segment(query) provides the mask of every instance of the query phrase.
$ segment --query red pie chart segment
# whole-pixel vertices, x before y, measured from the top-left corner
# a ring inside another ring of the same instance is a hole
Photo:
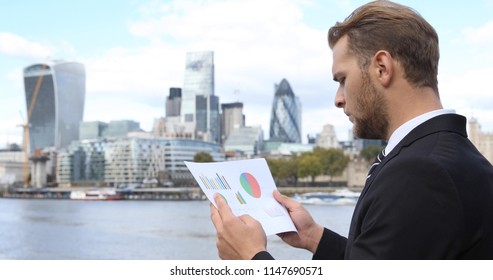
[[[260,186],[254,176],[249,173],[242,173],[240,176],[240,182],[244,190],[251,196],[255,198],[260,198],[261,194]]]

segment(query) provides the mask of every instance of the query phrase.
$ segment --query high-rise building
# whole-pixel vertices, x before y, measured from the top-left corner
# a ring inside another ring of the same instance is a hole
[[[220,129],[219,98],[213,95],[209,96],[202,96],[198,95],[200,96],[196,96],[196,138],[206,141],[220,143]]]
[[[245,117],[243,114],[243,103],[239,102],[233,103],[226,103],[221,105],[222,112],[221,117],[221,143],[223,143],[229,136],[233,130],[245,126]]]
[[[26,67],[23,72],[26,102],[28,115],[28,120],[30,127],[29,147],[31,152],[35,150],[50,147],[60,148],[68,145],[73,141],[79,139],[79,123],[83,120],[83,116],[85,97],[85,69],[83,65],[75,62],[55,61],[50,61],[52,62],[36,64]]]
[[[167,117],[171,117],[180,116],[182,94],[182,92],[181,88],[170,88],[169,93],[169,95],[166,101],[166,109],[165,116]]]
[[[214,96],[214,71],[213,52],[209,51],[205,52],[188,52],[186,58],[186,65],[183,90],[182,89],[181,114],[181,121],[184,125],[186,133],[191,133],[195,136],[199,135],[203,135],[206,141],[208,137],[214,141],[215,136],[211,135],[211,131],[219,133],[218,127],[219,122],[213,119],[217,117],[214,113],[208,112],[211,108],[215,108],[215,99],[209,97]],[[197,110],[206,110],[206,120],[202,120],[202,116],[197,116]],[[197,121],[200,119],[205,122],[205,126],[197,127]],[[196,104],[203,104],[203,100],[210,104],[198,108]],[[201,99],[197,99],[197,96],[201,96]]]
[[[301,143],[301,104],[298,97],[295,96],[287,80],[283,79],[279,85],[275,85],[275,94],[272,107],[270,126],[270,140],[288,143]]]

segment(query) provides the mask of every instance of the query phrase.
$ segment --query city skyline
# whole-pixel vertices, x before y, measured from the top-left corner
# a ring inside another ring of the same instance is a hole
[[[164,116],[163,107],[170,87],[183,87],[185,53],[192,51],[213,51],[215,63],[215,95],[219,97],[221,103],[243,102],[247,125],[261,125],[264,132],[269,131],[270,109],[274,84],[283,78],[287,79],[303,105],[302,141],[306,143],[306,135],[320,133],[325,124],[333,124],[340,141],[346,138],[351,125],[341,110],[334,107],[333,100],[337,86],[332,80],[331,67],[331,52],[326,43],[327,29],[337,21],[342,21],[353,9],[367,1],[205,1],[198,3],[191,1],[111,1],[98,2],[65,3],[49,0],[3,3],[0,12],[3,20],[0,24],[0,78],[2,105],[0,112],[0,148],[8,143],[22,143],[22,129],[16,126],[25,122],[26,114],[21,70],[28,65],[45,62],[49,58],[80,62],[86,66],[87,82],[84,121],[130,119],[140,122],[143,130],[150,131],[154,119]],[[493,131],[493,97],[488,82],[493,73],[493,18],[489,13],[493,8],[493,1],[455,2],[446,4],[409,1],[397,1],[412,7],[422,14],[436,29],[440,38],[441,59],[439,69],[439,87],[444,107],[453,109],[469,118],[476,117],[484,131]],[[86,21],[90,13],[92,21]],[[49,21],[45,18],[58,19]]]

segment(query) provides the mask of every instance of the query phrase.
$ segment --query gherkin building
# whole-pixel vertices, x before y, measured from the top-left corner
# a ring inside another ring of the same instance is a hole
[[[287,80],[283,79],[280,84],[275,86],[275,94],[272,107],[270,125],[270,141],[277,141],[287,143],[301,143],[301,104],[298,98],[294,94]]]

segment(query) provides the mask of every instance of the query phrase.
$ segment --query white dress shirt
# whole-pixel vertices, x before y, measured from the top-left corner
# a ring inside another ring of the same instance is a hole
[[[437,110],[431,111],[430,112],[423,114],[408,121],[396,129],[391,136],[386,147],[384,151],[385,155],[388,155],[397,145],[401,140],[415,128],[426,121],[437,116],[447,114],[456,114],[455,110],[449,109],[441,109]]]

